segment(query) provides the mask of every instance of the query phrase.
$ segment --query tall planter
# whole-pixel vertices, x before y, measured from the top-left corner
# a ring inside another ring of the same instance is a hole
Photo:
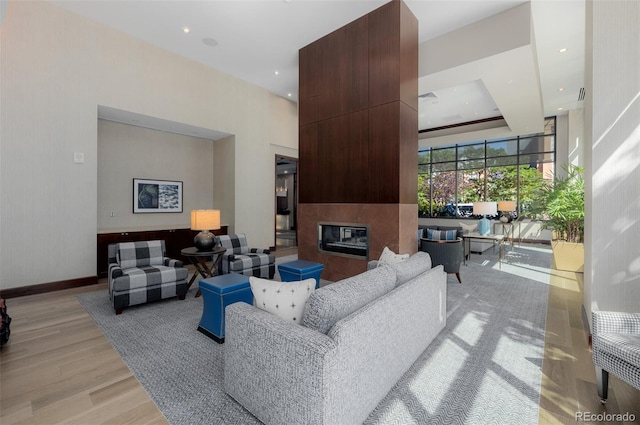
[[[554,263],[557,270],[576,272],[584,272],[584,243],[575,243],[557,240],[552,242],[552,247]]]
[[[554,260],[557,269],[578,272],[584,272],[584,187],[583,168],[571,165],[566,168],[567,176],[563,177],[554,176],[553,181],[543,186],[537,194],[538,204],[533,207],[532,211],[539,218],[543,220],[543,227],[553,231],[554,239],[552,243]]]

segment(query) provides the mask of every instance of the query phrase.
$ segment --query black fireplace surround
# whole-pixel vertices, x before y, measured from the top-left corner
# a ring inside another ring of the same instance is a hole
[[[336,223],[318,223],[318,248],[320,252],[336,255],[340,255],[364,259],[368,259],[369,246],[368,241],[369,226],[364,224]]]

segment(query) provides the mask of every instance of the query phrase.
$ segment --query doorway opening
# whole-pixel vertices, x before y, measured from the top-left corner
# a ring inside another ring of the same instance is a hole
[[[276,250],[279,250],[297,247],[297,199],[298,195],[297,190],[297,159],[280,155],[276,155],[276,200],[275,204],[276,208],[275,232]]]

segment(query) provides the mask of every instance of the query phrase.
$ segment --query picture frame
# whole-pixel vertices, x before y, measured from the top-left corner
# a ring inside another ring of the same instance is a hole
[[[173,181],[133,178],[133,213],[179,213],[183,212],[183,181]]]

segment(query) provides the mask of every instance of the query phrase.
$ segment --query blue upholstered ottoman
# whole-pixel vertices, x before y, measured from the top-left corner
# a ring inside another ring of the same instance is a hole
[[[316,289],[319,289],[320,276],[324,266],[322,264],[304,260],[298,260],[278,265],[278,270],[283,282],[299,281],[310,278],[314,278],[316,281]]]
[[[251,304],[253,303],[253,294],[251,290],[248,276],[235,273],[231,273],[200,280],[199,285],[203,299],[203,312],[198,328],[199,331],[210,337],[219,343],[223,343],[225,334],[225,307],[236,302],[245,302]]]

